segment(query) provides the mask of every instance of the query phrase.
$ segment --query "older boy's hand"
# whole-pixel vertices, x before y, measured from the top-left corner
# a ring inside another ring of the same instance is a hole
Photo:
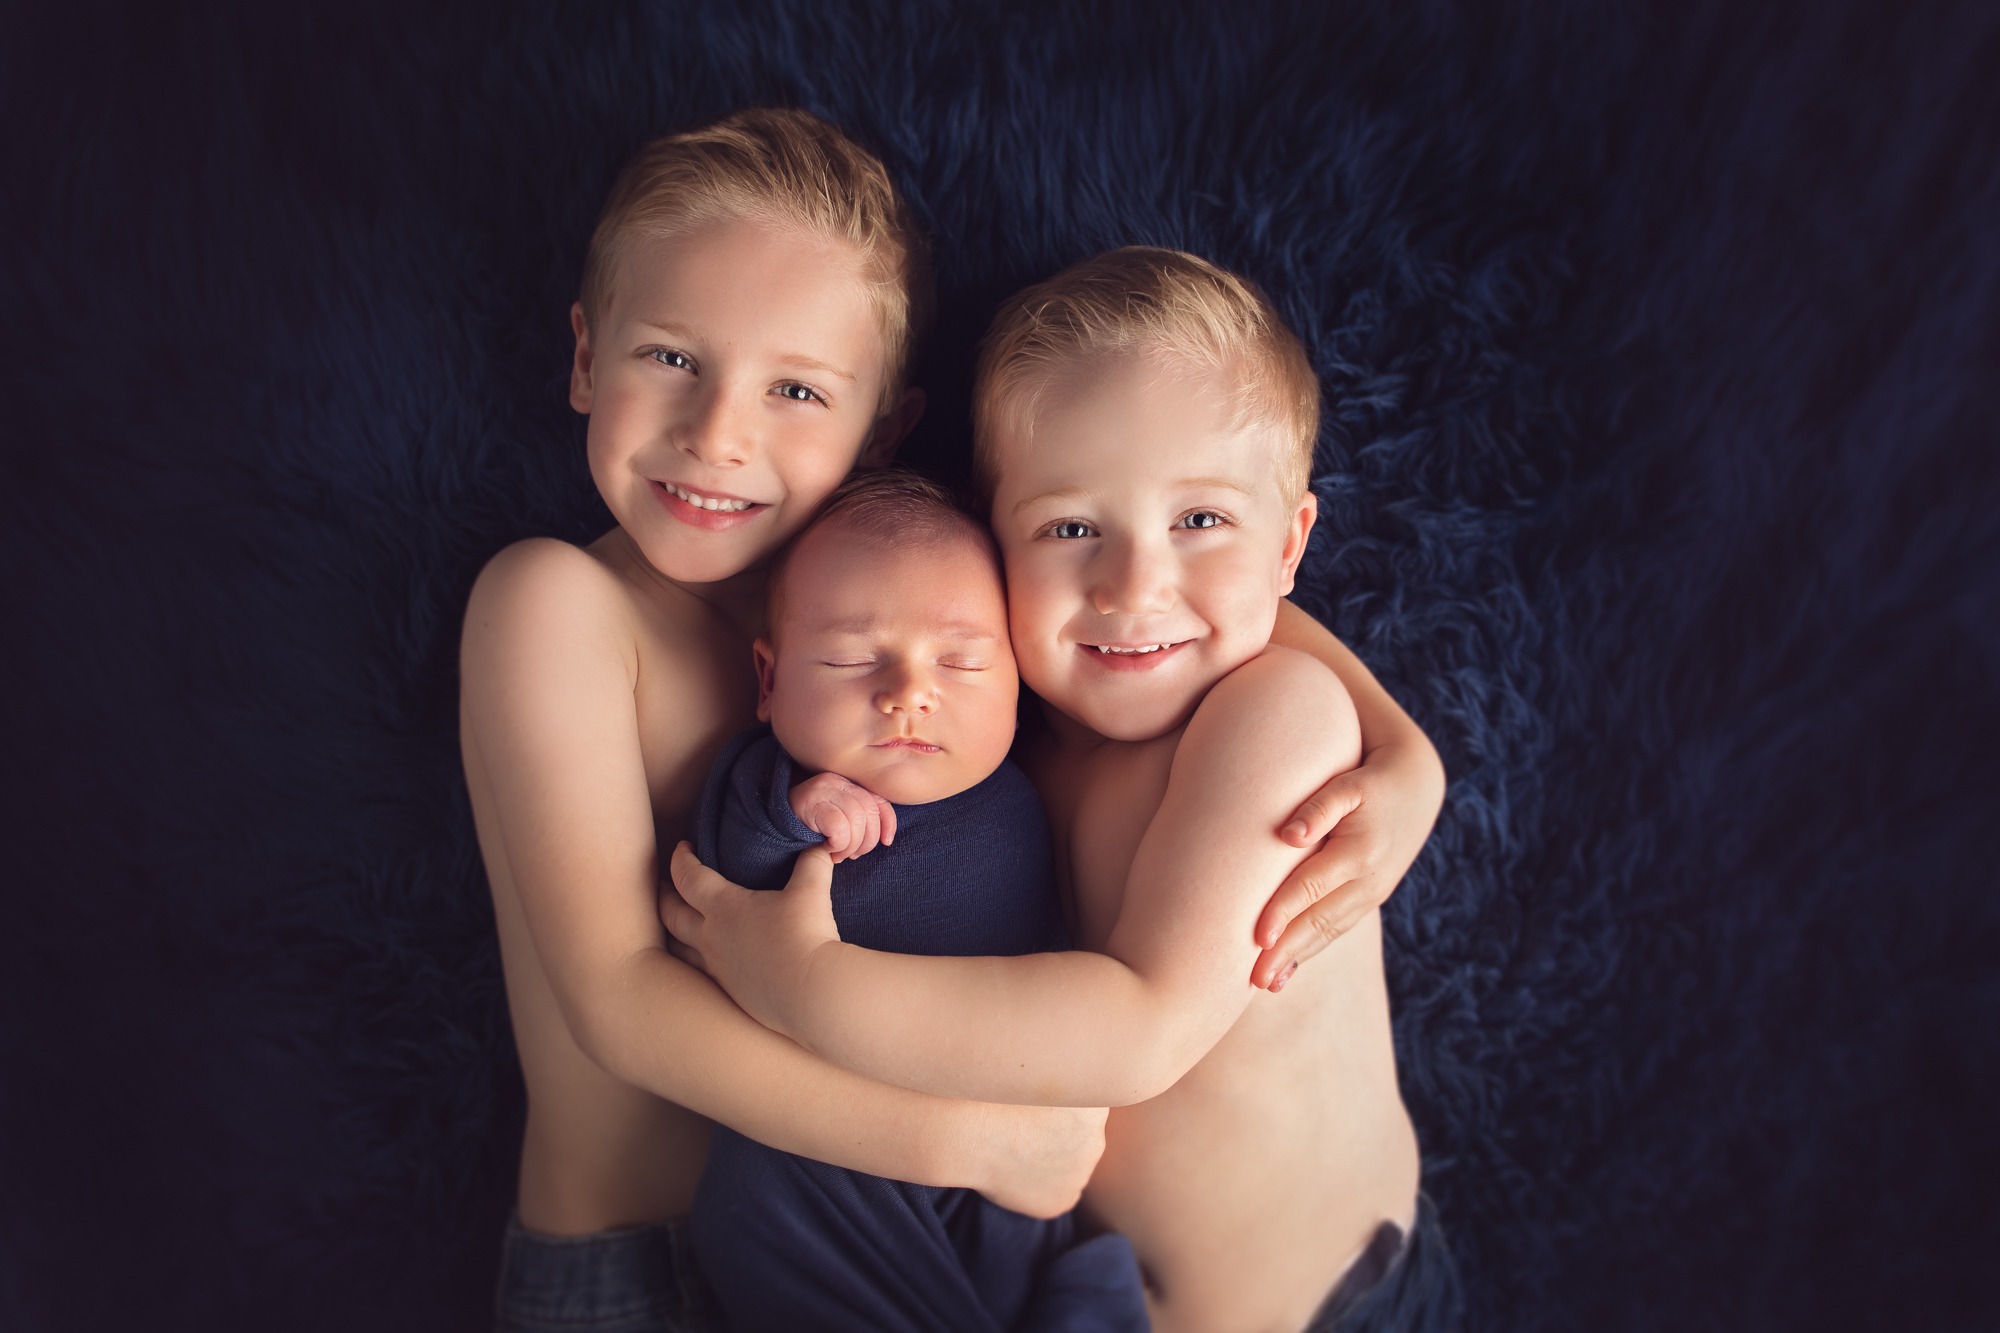
[[[983,1139],[993,1154],[988,1180],[978,1191],[990,1201],[1009,1210],[1044,1219],[1057,1217],[1075,1206],[1104,1149],[1107,1112],[1104,1108],[1067,1108],[982,1104],[990,1121]]]
[[[1297,968],[1387,900],[1420,851],[1441,806],[1445,778],[1434,752],[1427,747],[1380,747],[1359,767],[1332,779],[1302,805],[1278,834],[1294,847],[1321,846],[1292,872],[1263,910],[1254,937],[1263,950],[1251,973],[1253,985],[1278,992]]]
[[[744,890],[701,863],[686,840],[677,845],[670,863],[671,886],[662,886],[658,913],[671,938],[667,948],[678,958],[706,973],[749,1015],[768,1028],[797,1039],[786,1023],[795,983],[803,980],[817,950],[840,942],[831,907],[831,856],[821,847],[801,852],[786,888],[778,892]]]
[[[894,805],[865,788],[835,773],[822,772],[792,786],[788,802],[804,826],[825,838],[825,849],[836,862],[857,858],[882,845],[893,845],[896,823]]]

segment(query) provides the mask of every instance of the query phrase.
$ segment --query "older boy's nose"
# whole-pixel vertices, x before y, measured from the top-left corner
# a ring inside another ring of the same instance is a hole
[[[875,696],[877,710],[886,714],[903,713],[924,716],[934,712],[937,705],[936,682],[932,675],[920,668],[905,666],[894,669]]]
[[[1151,543],[1140,540],[1107,539],[1095,565],[1091,596],[1094,607],[1100,614],[1146,614],[1170,609],[1174,600],[1168,557]]]
[[[749,448],[748,425],[729,394],[711,390],[678,432],[680,449],[704,463],[719,467],[741,463],[747,456]]]

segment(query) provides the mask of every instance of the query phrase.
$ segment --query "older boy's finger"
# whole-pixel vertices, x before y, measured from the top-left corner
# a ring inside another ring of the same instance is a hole
[[[1375,905],[1369,886],[1361,881],[1351,881],[1292,922],[1276,944],[1264,952],[1253,969],[1253,984],[1275,991],[1281,990],[1296,969],[1350,931]]]
[[[1280,830],[1280,837],[1292,846],[1306,847],[1323,838],[1345,817],[1359,807],[1362,802],[1361,788],[1354,773],[1336,776],[1300,805]]]
[[[1293,869],[1260,914],[1254,933],[1255,942],[1267,948],[1274,946],[1293,922],[1359,874],[1361,867],[1345,848],[1330,844],[1306,859]]]

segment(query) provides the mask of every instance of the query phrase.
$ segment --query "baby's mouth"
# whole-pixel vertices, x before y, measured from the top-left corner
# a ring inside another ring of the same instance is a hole
[[[875,744],[874,748],[893,749],[907,749],[921,753],[940,753],[943,747],[914,737],[893,737]]]

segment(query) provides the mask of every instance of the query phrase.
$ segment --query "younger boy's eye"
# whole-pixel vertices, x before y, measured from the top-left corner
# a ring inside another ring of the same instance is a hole
[[[694,370],[694,363],[686,354],[670,349],[653,349],[650,354],[654,359],[662,364],[678,369]]]
[[[1050,536],[1060,539],[1068,540],[1085,538],[1092,534],[1088,525],[1080,521],[1072,520],[1064,520],[1054,524],[1047,530]]]
[[[1225,521],[1222,515],[1211,511],[1196,511],[1184,516],[1177,526],[1189,529],[1200,530],[1221,526]]]
[[[823,397],[809,386],[794,381],[778,385],[775,391],[781,396],[799,402],[824,401]]]

